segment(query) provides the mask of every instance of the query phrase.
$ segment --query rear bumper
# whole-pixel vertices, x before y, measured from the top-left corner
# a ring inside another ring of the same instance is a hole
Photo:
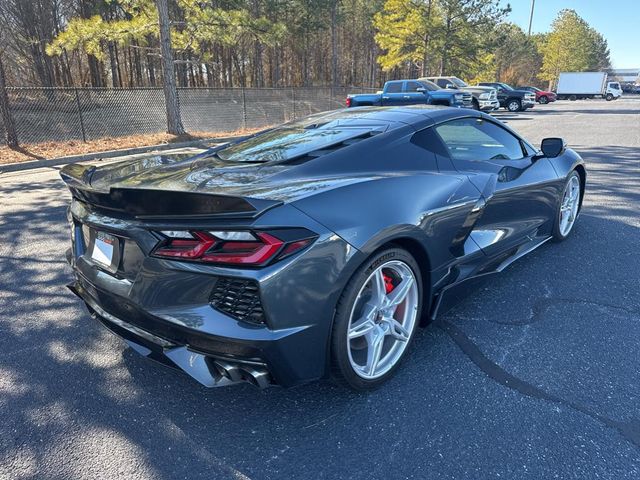
[[[267,332],[238,327],[234,337],[204,333],[200,329],[187,327],[150,314],[122,299],[96,289],[80,278],[68,287],[84,301],[91,315],[140,354],[165,365],[181,370],[206,387],[224,386],[244,382],[263,388],[273,385],[291,386],[321,376],[294,366],[304,364],[306,358],[301,358],[300,347],[309,348],[308,340],[314,336],[308,328],[291,329],[286,332]],[[316,356],[316,361],[325,358],[321,354]],[[215,318],[215,311],[211,309],[210,315]]]

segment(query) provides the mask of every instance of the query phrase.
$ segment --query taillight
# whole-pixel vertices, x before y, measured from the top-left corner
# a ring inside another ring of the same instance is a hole
[[[351,107],[352,99],[349,97],[347,97],[346,100],[346,107]]]
[[[179,231],[163,231],[159,232],[164,238],[151,254],[157,257],[195,261],[207,263],[252,266],[261,266],[275,260],[281,259],[302,250],[313,242],[318,237],[307,230],[301,229],[293,229],[278,231],[203,231],[199,230]]]

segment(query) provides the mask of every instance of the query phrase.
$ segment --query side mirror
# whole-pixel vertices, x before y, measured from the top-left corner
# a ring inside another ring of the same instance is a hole
[[[456,89],[456,86],[455,85],[451,83],[447,83],[445,86],[446,89]]]
[[[566,144],[562,138],[550,137],[542,140],[541,146],[541,150],[545,157],[549,158],[553,158],[557,157],[565,151]]]

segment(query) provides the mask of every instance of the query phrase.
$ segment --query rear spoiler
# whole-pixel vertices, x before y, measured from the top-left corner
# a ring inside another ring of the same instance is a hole
[[[225,217],[242,218],[255,218],[267,210],[283,203],[279,201],[187,191],[135,188],[111,188],[107,191],[93,189],[89,183],[96,166],[66,165],[59,173],[75,199],[100,209],[118,212],[140,219],[188,219]]]

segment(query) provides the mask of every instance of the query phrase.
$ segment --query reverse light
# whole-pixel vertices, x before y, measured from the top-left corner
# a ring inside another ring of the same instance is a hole
[[[291,230],[261,231],[202,231],[198,230],[180,231],[160,231],[164,238],[152,253],[152,256],[184,260],[190,260],[207,263],[248,266],[262,266],[272,261],[281,259],[291,255],[310,245],[318,236],[304,229],[289,229]]]
[[[212,231],[208,232],[217,238],[222,240],[233,241],[255,241],[256,237],[252,233],[244,231]]]

